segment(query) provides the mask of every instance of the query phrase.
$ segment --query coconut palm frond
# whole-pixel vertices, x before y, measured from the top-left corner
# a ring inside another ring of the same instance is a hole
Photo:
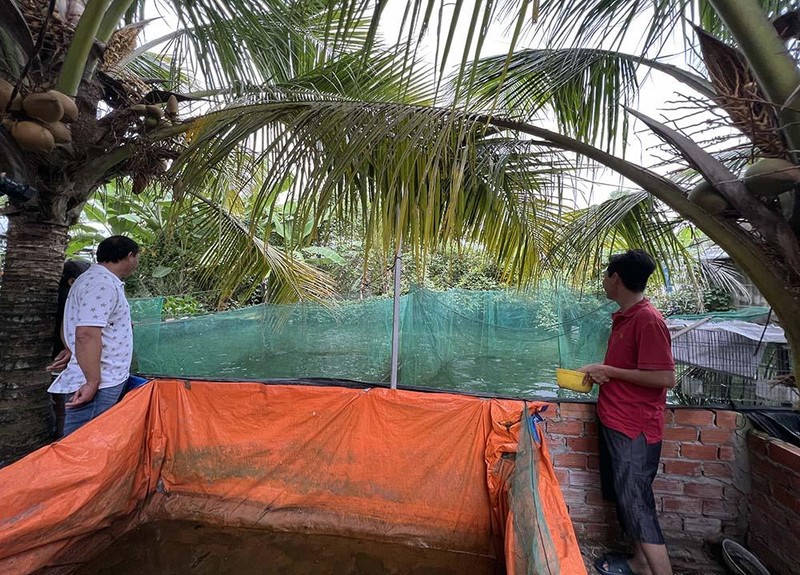
[[[606,0],[546,0],[540,3],[540,22],[530,24],[550,47],[565,46],[577,41],[582,44],[617,49],[627,41],[637,41],[641,54],[653,50],[660,52],[676,31],[683,32],[682,37],[688,45],[691,41],[687,23],[692,22],[700,26],[705,30],[723,40],[731,39],[730,32],[717,15],[710,2],[683,0],[672,2],[610,2]],[[774,17],[796,7],[791,0],[764,0],[759,2],[769,16]]]
[[[315,0],[200,0],[193,2],[171,0],[172,9],[186,33],[173,38],[166,46],[164,53],[169,54],[178,67],[188,71],[194,77],[203,77],[209,88],[228,88],[243,84],[259,85],[265,82],[279,83],[316,68],[327,60],[340,54],[362,48],[368,32],[372,7],[366,2],[347,2]]]
[[[331,300],[335,294],[333,282],[324,272],[292,257],[290,253],[269,244],[267,238],[253,234],[248,224],[240,220],[212,201],[196,194],[193,214],[195,218],[193,224],[202,252],[198,259],[201,275],[211,288],[219,291],[223,300],[230,297],[243,285],[243,279],[247,282],[244,297],[248,297],[261,285],[269,280],[271,287],[271,299],[273,303],[288,303],[305,300],[314,300],[322,303]]]
[[[451,110],[386,103],[372,103],[322,99],[314,93],[283,94],[284,101],[270,101],[226,108],[194,120],[187,133],[188,147],[176,167],[189,187],[200,190],[208,170],[254,174],[256,165],[264,165],[264,182],[251,200],[263,213],[274,205],[275,191],[291,180],[285,196],[305,219],[316,219],[332,210],[340,221],[363,221],[367,238],[377,238],[384,251],[392,251],[405,231],[406,241],[417,249],[431,250],[445,242],[471,240],[482,242],[509,270],[515,267],[528,278],[538,266],[539,235],[554,227],[554,215],[542,206],[560,196],[560,180],[568,161],[563,155],[530,142],[519,142],[502,137],[473,117],[454,114]],[[244,148],[252,151],[249,155],[236,152]],[[234,166],[226,163],[231,159],[242,162]]]
[[[624,142],[626,138],[626,123],[622,121],[622,106],[633,105],[638,86],[634,58],[620,58],[618,54],[597,50],[525,50],[514,53],[508,60],[505,56],[484,59],[475,64],[476,86],[472,104],[480,109],[485,109],[497,102],[497,106],[516,117],[529,120],[542,110],[550,110],[564,133],[591,141],[604,141],[609,148],[618,140]]]
[[[574,263],[571,280],[580,285],[588,279],[596,276],[606,266],[609,255],[617,251],[636,248],[645,250],[664,266],[659,268],[659,275],[663,278],[664,267],[668,269],[691,269],[691,254],[681,243],[675,233],[681,222],[670,218],[646,191],[618,194],[598,205],[576,211],[569,215],[569,222],[556,237],[554,243],[549,247],[547,256],[552,268],[558,268],[558,262],[568,259]]]

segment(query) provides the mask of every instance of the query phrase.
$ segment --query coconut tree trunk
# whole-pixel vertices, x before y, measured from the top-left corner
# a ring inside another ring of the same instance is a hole
[[[0,466],[6,465],[48,442],[51,438],[48,387],[53,377],[43,370],[50,358],[57,303],[57,293],[67,242],[67,227],[42,221],[39,212],[19,211],[8,216],[7,251],[0,289]]]

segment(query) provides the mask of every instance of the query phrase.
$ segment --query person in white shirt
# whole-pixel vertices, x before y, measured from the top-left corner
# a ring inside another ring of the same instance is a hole
[[[123,278],[130,276],[138,266],[139,248],[135,241],[123,236],[111,236],[100,243],[96,252],[97,262],[76,279],[68,295],[63,318],[63,338],[67,349],[46,369],[55,371],[67,365],[50,387],[47,392],[70,394],[67,400],[64,427],[64,437],[112,407],[118,400],[128,379],[133,347],[132,326],[129,306],[125,296]]]

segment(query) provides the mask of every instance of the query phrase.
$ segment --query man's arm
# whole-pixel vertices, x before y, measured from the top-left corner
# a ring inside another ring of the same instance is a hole
[[[100,384],[101,376],[102,328],[91,326],[77,326],[76,331],[75,352],[76,360],[86,379],[86,383],[81,386],[65,407],[75,407],[86,403],[94,397]]]
[[[605,364],[593,364],[582,367],[579,371],[586,373],[595,383],[602,384],[611,379],[620,379],[640,386],[652,388],[673,388],[676,384],[674,370],[656,370],[624,369],[615,367]]]

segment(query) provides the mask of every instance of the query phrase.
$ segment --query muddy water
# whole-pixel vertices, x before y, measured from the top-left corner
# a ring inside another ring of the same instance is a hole
[[[161,521],[143,525],[125,535],[76,572],[80,575],[249,575],[275,574],[296,575],[381,575],[385,574],[432,575],[495,575],[498,566],[490,559],[468,555],[344,537],[282,533],[251,529],[225,528],[181,521]]]

